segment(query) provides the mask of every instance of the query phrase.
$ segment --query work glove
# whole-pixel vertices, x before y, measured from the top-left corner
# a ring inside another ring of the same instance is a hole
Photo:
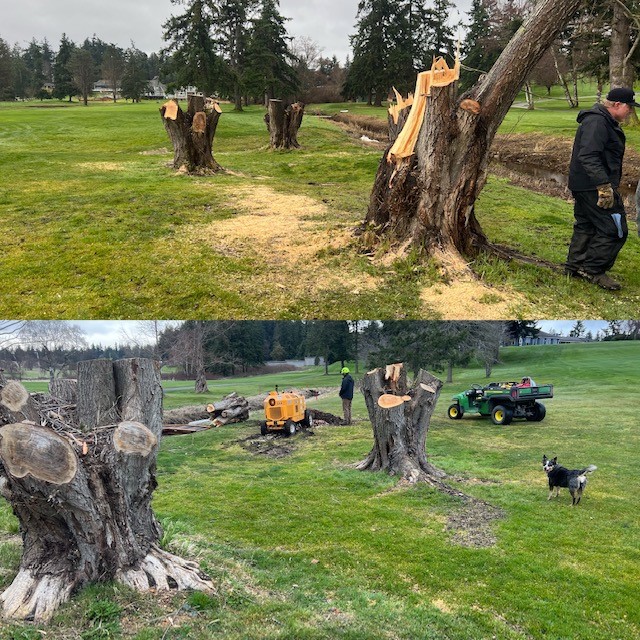
[[[606,184],[598,185],[597,187],[598,197],[597,206],[605,209],[609,209],[613,208],[614,204],[614,192],[611,184]]]

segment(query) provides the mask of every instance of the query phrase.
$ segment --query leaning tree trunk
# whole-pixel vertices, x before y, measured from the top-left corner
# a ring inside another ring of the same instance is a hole
[[[384,239],[389,244],[405,250],[415,247],[430,254],[440,250],[457,255],[462,254],[471,257],[486,249],[498,250],[490,245],[474,213],[474,203],[486,180],[490,147],[498,127],[504,118],[525,79],[579,6],[581,0],[542,0],[505,48],[491,70],[464,96],[457,97],[456,82],[443,86],[431,86],[421,120],[417,122],[415,148],[398,157],[386,150],[379,167],[363,227],[365,243],[374,244]],[[411,112],[420,104],[421,84],[420,73]],[[404,128],[411,124],[411,114]],[[434,78],[442,71],[437,68]]]
[[[174,147],[174,159],[173,166],[176,170],[190,174],[207,175],[222,171],[222,167],[216,162],[213,156],[213,139],[221,113],[221,109],[216,101],[191,94],[188,99],[187,113],[183,112],[176,99],[166,102],[160,109],[160,114],[167,132]]]
[[[297,138],[297,132],[301,125],[304,113],[304,104],[300,102],[285,106],[282,100],[269,99],[268,112],[264,119],[270,134],[270,147],[273,149],[281,149],[300,148]]]
[[[357,465],[357,469],[377,471],[382,470],[413,483],[422,480],[438,485],[445,474],[427,461],[426,440],[432,414],[443,383],[425,370],[420,370],[411,388],[408,387],[406,372],[402,364],[395,364],[369,371],[362,380],[362,390],[374,432],[374,445],[367,458]]]
[[[19,521],[23,544],[23,553],[18,574],[0,597],[1,612],[5,617],[40,622],[48,620],[59,604],[67,600],[74,591],[89,582],[117,580],[137,590],[180,588],[211,589],[212,583],[200,573],[196,565],[161,550],[157,545],[161,531],[151,509],[152,494],[157,485],[155,474],[156,459],[162,427],[162,392],[158,368],[150,359],[129,359],[115,362],[100,360],[82,363],[78,372],[78,407],[57,406],[54,398],[29,394],[15,382],[3,384],[0,413],[0,492],[10,503]]]

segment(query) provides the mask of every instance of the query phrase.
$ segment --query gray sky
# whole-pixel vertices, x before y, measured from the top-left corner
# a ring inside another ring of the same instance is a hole
[[[16,43],[25,46],[34,36],[39,42],[46,37],[53,49],[57,50],[63,32],[78,45],[94,34],[102,40],[126,48],[132,40],[138,48],[149,53],[160,50],[165,44],[162,39],[162,25],[172,13],[178,13],[184,8],[180,5],[172,5],[170,0],[112,0],[108,2],[91,0],[0,0],[2,20],[0,24],[0,37],[12,45]],[[290,18],[286,28],[292,37],[309,37],[322,48],[322,55],[330,57],[335,54],[342,63],[349,54],[349,35],[353,34],[358,0],[309,0],[302,2],[295,0],[280,0],[280,12],[286,18]],[[457,0],[456,5],[461,8],[450,17],[455,24],[461,19],[465,19],[471,0]]]

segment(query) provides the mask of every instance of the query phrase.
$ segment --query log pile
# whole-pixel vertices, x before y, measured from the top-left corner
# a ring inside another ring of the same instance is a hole
[[[217,402],[208,404],[206,408],[211,420],[213,426],[221,426],[226,424],[246,421],[249,417],[249,404],[245,397],[239,395],[235,392],[233,392]]]
[[[140,357],[118,361],[98,360],[85,362],[79,367],[76,405],[47,394],[30,394],[18,383],[0,378],[0,493],[10,504],[20,523],[23,551],[18,573],[12,583],[0,596],[0,616],[39,623],[48,621],[62,602],[87,583],[119,581],[138,591],[153,589],[192,589],[213,590],[213,585],[199,570],[197,566],[159,548],[161,529],[151,509],[152,494],[158,484],[155,477],[157,452],[162,428],[162,392],[158,364]]]

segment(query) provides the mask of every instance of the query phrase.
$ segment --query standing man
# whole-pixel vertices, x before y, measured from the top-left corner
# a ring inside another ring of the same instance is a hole
[[[350,374],[348,367],[343,367],[341,370],[342,377],[343,376],[339,395],[342,400],[344,420],[347,425],[351,425],[351,406],[354,393],[354,380]]]
[[[575,221],[565,269],[566,275],[583,278],[605,289],[618,290],[622,286],[606,273],[612,268],[619,252],[626,240],[628,233],[625,210],[618,189],[621,179],[623,158],[625,149],[625,136],[620,125],[638,105],[634,100],[634,90],[620,87],[612,89],[603,102],[579,113],[577,120],[580,124],[575,137],[569,172],[569,187],[575,199],[574,212]]]

